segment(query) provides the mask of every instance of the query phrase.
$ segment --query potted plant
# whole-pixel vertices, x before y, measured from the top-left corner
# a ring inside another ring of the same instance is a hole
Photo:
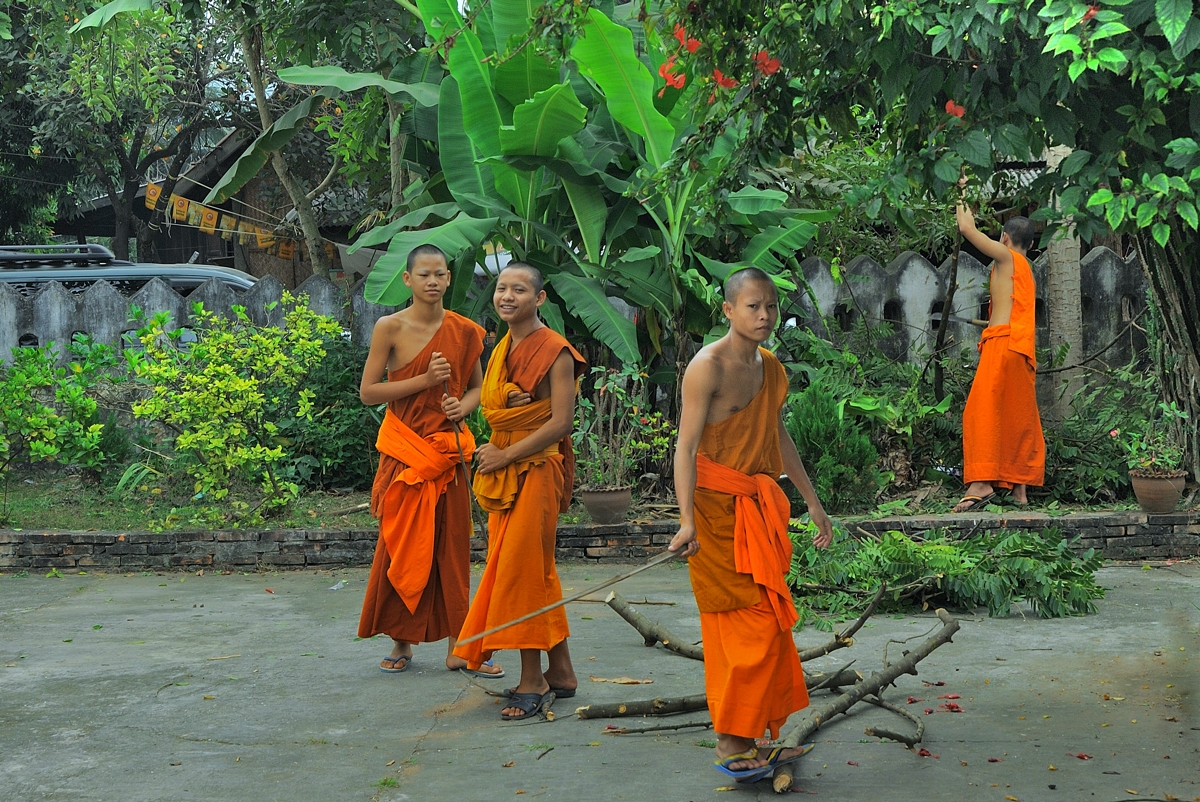
[[[674,428],[660,412],[650,411],[645,398],[644,376],[636,366],[625,365],[621,370],[593,367],[594,390],[591,398],[580,398],[577,404],[577,419],[573,439],[576,461],[576,476],[580,498],[594,521],[603,524],[618,523],[624,520],[632,501],[632,489],[649,463],[655,467],[665,459],[671,448]]]
[[[1187,472],[1181,469],[1183,450],[1171,432],[1172,425],[1186,420],[1186,415],[1173,404],[1160,403],[1155,415],[1148,416],[1145,426],[1139,431],[1114,429],[1108,434],[1119,441],[1126,453],[1130,479],[1139,505],[1145,512],[1159,514],[1172,512],[1176,507],[1184,489]]]

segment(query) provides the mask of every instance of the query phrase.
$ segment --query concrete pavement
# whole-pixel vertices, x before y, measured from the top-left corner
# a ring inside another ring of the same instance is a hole
[[[580,720],[570,714],[581,704],[701,693],[703,665],[642,644],[637,633],[600,602],[570,605],[571,648],[581,685],[578,698],[557,702],[555,722],[502,723],[498,703],[464,675],[444,670],[445,644],[419,645],[411,668],[401,675],[382,675],[375,667],[391,643],[354,637],[367,569],[229,575],[161,574],[0,577],[0,800],[37,800],[498,800],[690,800],[775,798],[767,783],[724,794],[729,785],[711,766],[712,731],[688,730],[651,735],[605,736],[605,721]],[[867,723],[901,730],[908,725],[889,713],[864,706],[818,733],[818,748],[801,763],[799,788],[820,800],[1091,800],[1200,799],[1200,664],[1200,565],[1178,564],[1146,571],[1135,565],[1104,568],[1099,579],[1109,590],[1096,616],[1059,620],[963,613],[961,632],[890,693],[894,702],[919,697],[910,710],[939,709],[941,694],[957,693],[963,712],[926,715],[928,757],[863,735]],[[699,640],[699,619],[682,566],[653,569],[618,588],[627,599],[676,602],[637,608],[692,641]],[[836,669],[853,658],[861,671],[879,666],[885,642],[920,636],[937,623],[930,614],[874,617],[852,647],[811,664],[813,669]],[[563,565],[563,589],[578,589],[622,570],[621,566]],[[500,653],[509,680],[476,682],[499,689],[513,683],[519,665],[516,653]],[[640,687],[593,681],[590,677],[654,680]],[[806,646],[828,637],[809,628],[796,636]],[[701,712],[662,723],[707,718]]]

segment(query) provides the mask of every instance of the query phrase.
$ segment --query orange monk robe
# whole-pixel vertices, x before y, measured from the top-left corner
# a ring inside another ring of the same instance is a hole
[[[381,458],[372,493],[372,513],[380,519],[380,534],[364,600],[358,635],[364,639],[382,633],[400,641],[411,643],[430,642],[457,635],[468,610],[471,523],[469,490],[459,459],[453,427],[440,406],[444,390],[440,385],[389,403],[377,443]],[[433,352],[440,352],[451,364],[450,395],[461,398],[482,353],[484,329],[468,319],[448,310],[439,331],[409,364],[390,373],[389,381],[400,381],[425,373]],[[468,462],[474,450],[474,439],[465,425],[458,435]]]
[[[764,385],[749,405],[725,420],[705,426],[698,449],[697,482],[694,505],[699,551],[689,559],[689,572],[700,613],[705,656],[705,686],[715,732],[757,739],[768,729],[774,739],[790,714],[808,705],[808,693],[791,630],[798,617],[784,578],[790,567],[792,550],[787,531],[790,504],[775,480],[783,470],[778,433],[779,414],[787,394],[787,380],[782,366],[772,353],[760,348],[764,366]]]
[[[963,479],[966,484],[979,481],[1006,488],[1018,484],[1040,486],[1044,483],[1045,463],[1045,446],[1036,395],[1035,309],[1036,293],[1033,275],[1027,257],[1012,251],[1014,263],[1013,309],[1010,324],[990,326],[983,331],[979,345],[980,360],[963,414],[964,452]]]
[[[481,507],[489,512],[488,560],[459,639],[470,636],[512,620],[563,598],[554,561],[558,514],[569,507],[574,479],[574,460],[570,436],[497,472],[475,474],[474,489]],[[586,363],[562,336],[546,326],[527,336],[514,349],[507,334],[500,340],[491,356],[484,380],[481,407],[492,429],[491,442],[503,449],[527,437],[552,418],[550,397],[511,410],[506,406],[509,391],[518,390],[533,394],[565,348],[575,361],[576,378],[583,373]],[[570,635],[565,610],[560,608],[456,649],[455,653],[475,669],[500,649],[534,649],[548,651]]]

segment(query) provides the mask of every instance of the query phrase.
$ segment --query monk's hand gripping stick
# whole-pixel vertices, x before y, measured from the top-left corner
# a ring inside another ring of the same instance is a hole
[[[459,423],[455,421],[451,421],[454,431],[456,444],[460,458],[460,463],[466,482],[470,485],[470,477],[467,471],[464,454],[461,443]],[[449,396],[449,390],[448,381],[444,380],[443,383],[444,391],[447,397]],[[456,470],[454,479],[456,485],[458,473]]]

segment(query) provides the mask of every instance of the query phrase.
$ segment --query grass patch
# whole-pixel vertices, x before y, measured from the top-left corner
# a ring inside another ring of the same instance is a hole
[[[7,526],[22,529],[113,530],[164,530],[190,528],[193,509],[187,503],[186,490],[147,484],[121,495],[111,488],[84,483],[79,477],[40,473],[12,475],[9,485]],[[332,513],[369,501],[371,493],[364,491],[337,495],[320,491],[306,491],[293,503],[267,518],[264,526],[272,528],[319,528],[325,526],[373,528],[375,523],[368,510],[338,517]],[[237,499],[236,491],[230,494],[231,499]]]

